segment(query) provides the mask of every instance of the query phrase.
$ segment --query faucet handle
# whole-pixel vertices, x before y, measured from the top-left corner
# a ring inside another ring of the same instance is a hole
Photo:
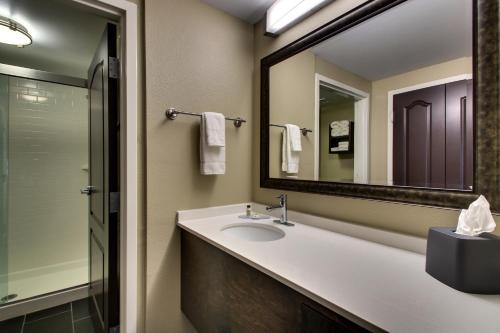
[[[280,206],[284,207],[285,205],[286,207],[287,201],[287,195],[284,193],[282,194],[277,197],[280,201]]]

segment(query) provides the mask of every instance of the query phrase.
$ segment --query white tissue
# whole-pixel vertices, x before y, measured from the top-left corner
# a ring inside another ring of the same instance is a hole
[[[469,208],[461,211],[458,222],[456,233],[459,234],[471,236],[475,236],[485,232],[493,232],[496,226],[494,219],[490,211],[490,205],[484,196],[480,194],[480,197],[470,204]]]

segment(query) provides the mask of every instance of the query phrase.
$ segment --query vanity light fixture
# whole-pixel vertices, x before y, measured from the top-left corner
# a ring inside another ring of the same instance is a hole
[[[277,35],[289,27],[294,23],[312,13],[333,0],[276,0],[273,4],[267,11],[266,16],[266,34],[273,35]]]
[[[0,43],[15,45],[19,47],[23,47],[32,44],[32,38],[27,29],[21,24],[9,18],[4,17],[0,15]]]

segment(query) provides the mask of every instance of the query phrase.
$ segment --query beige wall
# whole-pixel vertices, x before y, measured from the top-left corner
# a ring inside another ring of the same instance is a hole
[[[327,217],[335,218],[351,222],[418,236],[425,236],[429,227],[438,225],[447,226],[456,225],[458,210],[436,208],[387,202],[303,193],[289,192],[289,207],[292,209]],[[263,35],[263,26],[262,22],[255,26],[255,67],[259,68],[261,58],[275,51],[329,21],[333,18],[362,3],[364,0],[337,0],[282,34],[277,38],[271,38]],[[282,191],[260,188],[259,179],[260,172],[258,158],[253,162],[253,200],[262,203],[275,202],[274,197]],[[254,156],[259,156],[260,120],[260,77],[257,70],[254,77],[254,123],[253,128],[254,138]],[[496,217],[497,223],[500,223],[500,218]]]
[[[319,180],[324,181],[333,181],[352,182],[354,178],[354,153],[344,154],[329,154],[329,142],[331,135],[331,130],[330,125],[332,121],[347,120],[354,121],[354,99],[349,99],[348,101],[341,103],[328,104],[320,107],[320,143],[319,148],[320,154],[319,161],[320,165]]]
[[[177,210],[245,202],[251,200],[252,137],[252,109],[253,35],[252,26],[196,0],[147,0],[145,4],[146,94],[147,184],[147,221],[146,332],[192,332],[190,324],[183,318],[180,307],[180,246],[179,231],[175,224],[175,214]],[[192,112],[215,111],[229,115],[245,117],[249,122],[238,129],[228,122],[226,129],[227,148],[226,152],[227,174],[222,176],[201,176],[199,172],[199,119],[180,115],[176,121],[165,120],[164,109],[169,106]]]
[[[315,57],[310,51],[302,52],[272,67],[270,73],[270,123],[282,125],[285,124],[295,124],[300,127],[314,128],[314,81]],[[286,173],[281,172],[281,150],[282,140],[281,135],[283,129],[275,127],[270,127],[270,175],[274,178],[282,178],[287,177]],[[297,176],[301,179],[314,179],[314,139],[312,135],[305,136],[307,137],[302,136],[302,150],[300,153],[299,172]]]
[[[387,184],[387,150],[388,116],[388,95],[389,91],[399,89],[463,74],[472,74],[472,60],[470,57],[457,59],[386,78],[372,82],[370,129],[370,183]]]
[[[324,60],[316,56],[309,50],[300,53],[270,68],[270,124],[283,124],[290,123],[311,129],[315,129],[315,77],[316,73],[366,92],[371,92],[371,82]],[[300,154],[300,164],[298,178],[314,180],[314,132],[302,137],[302,150]],[[286,173],[281,172],[281,129],[274,127],[270,127],[270,152],[269,161],[270,177],[275,178],[283,178],[288,177]]]
[[[353,73],[324,60],[319,57],[316,57],[315,69],[316,73],[320,74],[334,80],[345,84],[354,88],[362,91],[367,93],[371,93],[371,81],[368,80]]]

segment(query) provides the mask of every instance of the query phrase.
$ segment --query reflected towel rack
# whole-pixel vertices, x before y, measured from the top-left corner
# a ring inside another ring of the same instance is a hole
[[[305,128],[301,128],[300,131],[301,131],[303,136],[307,136],[308,133],[312,133],[312,130],[310,129],[308,129],[304,127]],[[287,128],[284,125],[270,124],[268,125],[274,127]]]
[[[175,120],[178,114],[186,115],[191,116],[201,117],[202,115],[198,113],[193,113],[189,112],[179,111],[174,108],[169,108],[165,111],[165,115],[168,119],[173,120]],[[246,120],[239,117],[235,118],[225,117],[225,119],[229,121],[233,121],[234,126],[238,128],[241,127],[242,123],[246,123]]]

